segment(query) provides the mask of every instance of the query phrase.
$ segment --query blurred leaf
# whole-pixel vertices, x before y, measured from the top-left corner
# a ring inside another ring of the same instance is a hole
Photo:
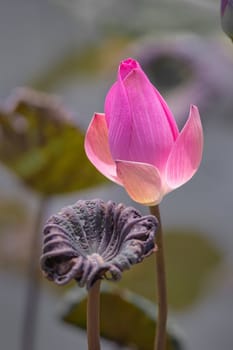
[[[155,330],[155,322],[156,308],[154,304],[147,300],[127,290],[118,288],[112,287],[103,283],[101,290],[101,305],[100,328],[101,336],[124,346],[130,346],[139,350],[151,350],[153,346]],[[86,310],[87,296],[85,290],[81,290],[76,287],[69,293],[64,301],[62,314],[62,318],[65,322],[81,328],[86,329]],[[183,348],[179,339],[171,329],[168,333],[166,350],[182,350]]]
[[[74,79],[81,75],[92,77],[100,72],[112,69],[113,62],[117,62],[122,58],[122,53],[130,39],[123,35],[122,37],[112,37],[111,39],[103,40],[88,46],[80,50],[80,48],[74,48],[70,51],[65,53],[63,57],[59,58],[57,62],[54,62],[52,67],[50,66],[48,70],[33,79],[29,85],[32,85],[36,89],[49,91],[50,89],[64,80],[70,79]]]
[[[169,305],[175,309],[182,309],[194,303],[200,295],[207,283],[208,278],[220,262],[221,258],[221,252],[203,235],[193,232],[183,230],[168,232],[165,236],[165,251],[166,263],[167,279],[168,299]],[[121,286],[126,287],[135,292],[153,301],[155,300],[156,288],[156,283],[154,274],[155,264],[155,257],[151,256],[145,260],[142,264],[135,265],[131,270],[124,273],[123,278],[119,283]]]
[[[63,108],[58,100],[47,95],[38,93],[28,89],[19,89],[10,101],[7,108],[0,110],[0,160],[19,176],[24,183],[32,189],[46,195],[51,195],[65,193],[79,190],[102,183],[106,180],[95,169],[90,163],[87,158],[84,151],[84,135],[78,127],[71,121],[70,114]]]

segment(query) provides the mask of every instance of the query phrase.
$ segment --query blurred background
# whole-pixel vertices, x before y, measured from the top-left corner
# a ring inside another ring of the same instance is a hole
[[[189,183],[166,197],[161,205],[161,212],[166,238],[166,250],[169,306],[170,316],[180,330],[187,350],[230,350],[233,345],[233,275],[233,230],[232,219],[233,197],[233,136],[233,45],[220,28],[219,0],[161,0],[156,1],[116,0],[2,0],[0,6],[0,102],[3,107],[16,87],[25,86],[58,96],[81,130],[85,131],[95,111],[102,112],[106,93],[115,79],[119,61],[130,56],[138,59],[145,71],[167,100],[180,126],[184,124],[191,103],[198,105],[204,126],[205,144],[203,161],[199,171]],[[1,349],[20,350],[23,317],[26,303],[27,273],[33,251],[33,233],[40,197],[33,187],[25,186],[18,175],[1,155],[0,174],[0,337]],[[47,283],[41,276],[42,288],[38,313],[35,349],[86,349],[85,333],[63,323],[58,318],[62,289]],[[64,206],[78,200],[98,197],[135,206],[121,187],[101,180],[89,189],[85,186],[79,191],[51,195],[44,215],[44,219]],[[120,283],[152,300],[154,296],[154,282],[150,272],[154,262],[150,259],[128,271]],[[110,342],[104,341],[103,350],[116,348]],[[82,178],[82,163],[76,165]],[[147,208],[137,206],[142,212],[147,213]],[[69,185],[69,173],[65,180]],[[73,153],[80,152],[74,148]]]

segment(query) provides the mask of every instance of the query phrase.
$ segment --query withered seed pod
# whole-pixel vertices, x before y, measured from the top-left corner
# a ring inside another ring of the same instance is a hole
[[[155,249],[154,237],[157,227],[157,219],[151,215],[143,216],[135,209],[131,207],[126,207],[122,204],[116,204],[110,201],[106,203],[98,199],[93,200],[80,200],[72,206],[65,207],[57,214],[50,217],[45,226],[44,230],[43,253],[41,259],[41,267],[47,278],[60,285],[68,283],[71,279],[75,279],[82,288],[85,284],[89,289],[96,280],[104,278],[111,280],[119,280],[123,270],[128,269],[134,264],[141,262],[144,258],[152,253]]]

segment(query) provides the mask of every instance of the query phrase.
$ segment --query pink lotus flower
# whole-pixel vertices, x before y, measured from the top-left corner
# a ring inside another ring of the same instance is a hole
[[[147,205],[156,205],[162,200],[163,196],[187,182],[198,169],[202,157],[203,143],[203,135],[201,122],[197,106],[191,106],[188,120],[180,132],[174,118],[165,101],[156,89],[150,82],[137,61],[130,58],[121,62],[119,67],[117,80],[108,92],[105,103],[105,114],[95,113],[87,131],[85,141],[85,148],[88,158],[99,171],[111,180],[123,186],[134,201]]]

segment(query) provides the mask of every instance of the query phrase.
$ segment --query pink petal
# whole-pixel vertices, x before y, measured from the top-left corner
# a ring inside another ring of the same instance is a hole
[[[190,111],[189,117],[186,123],[176,141],[174,145],[170,155],[168,159],[166,170],[166,180],[168,187],[173,189],[179,187],[190,179],[194,174],[197,170],[200,164],[202,156],[203,146],[203,133],[202,126],[198,109],[196,106],[191,106]]]
[[[87,156],[94,166],[104,175],[111,180],[119,184],[122,184],[120,179],[118,177],[116,171],[116,164],[112,158],[111,153],[109,148],[108,137],[108,131],[106,122],[104,114],[95,113],[90,124],[86,133],[84,146]]]
[[[141,68],[138,62],[135,60],[131,58],[130,58],[123,60],[120,64],[119,68],[118,73],[122,81],[130,73],[131,73],[132,70],[137,68],[141,69]]]
[[[131,127],[131,113],[126,92],[121,81],[120,83],[116,82],[110,89],[106,97],[105,102],[105,107],[104,109],[109,132],[109,143],[112,155],[114,159],[128,159],[128,152],[125,150],[129,150],[130,145],[131,133],[130,131]]]
[[[179,131],[175,120],[173,115],[170,110],[166,102],[162,96],[160,95],[159,91],[155,88],[154,88],[156,95],[161,104],[162,107],[167,118],[168,122],[170,126],[171,131],[173,135],[173,139],[176,140],[177,136],[178,138]]]
[[[158,204],[161,200],[163,196],[163,191],[159,171],[155,167],[148,164],[132,162],[129,162],[120,160],[116,161],[117,167],[117,173],[123,184],[127,192],[132,199],[137,202],[149,206]]]
[[[140,67],[139,64],[125,75],[125,67],[122,62],[119,72],[117,82],[111,89],[106,99],[106,107],[105,111],[109,119],[109,142],[111,151],[113,158],[146,163],[154,165],[163,172],[167,159],[175,139],[177,137],[178,131],[175,121],[166,103],[158,92],[150,82]],[[123,81],[122,76],[125,76]]]

